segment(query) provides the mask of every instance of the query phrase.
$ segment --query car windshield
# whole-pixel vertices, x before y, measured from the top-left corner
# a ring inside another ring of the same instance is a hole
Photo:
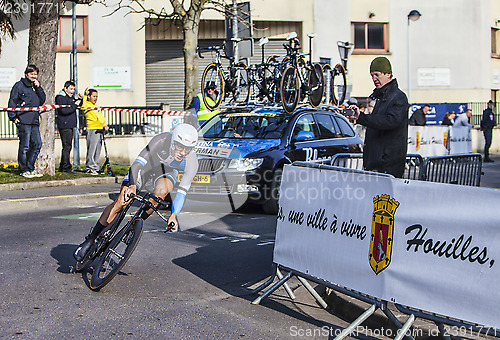
[[[234,138],[253,139],[276,139],[280,138],[290,117],[289,115],[270,113],[229,113],[218,115],[206,123],[201,129],[200,134],[204,139]]]

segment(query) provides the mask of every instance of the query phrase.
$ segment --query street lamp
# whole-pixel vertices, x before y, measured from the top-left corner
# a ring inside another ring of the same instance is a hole
[[[410,21],[416,21],[421,17],[421,13],[417,10],[411,10],[408,15],[408,23],[407,36],[408,34],[407,42],[408,54],[407,52],[408,66],[408,101],[411,105],[411,86],[410,59]]]
[[[344,69],[347,69],[347,62],[349,57],[352,52],[352,47],[353,49],[354,44],[347,41],[337,41],[339,53],[342,63],[344,67]]]

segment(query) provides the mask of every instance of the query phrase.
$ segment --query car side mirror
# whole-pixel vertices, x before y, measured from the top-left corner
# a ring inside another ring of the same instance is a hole
[[[303,141],[310,140],[314,139],[314,135],[313,132],[309,131],[299,131],[297,135],[294,140],[297,142]]]

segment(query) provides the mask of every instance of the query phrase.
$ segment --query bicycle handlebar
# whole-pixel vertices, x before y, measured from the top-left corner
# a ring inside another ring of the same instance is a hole
[[[158,203],[166,207],[168,207],[170,204],[162,199],[154,195],[147,194],[143,197],[136,194],[130,193],[129,198],[128,197],[127,202],[131,199],[137,200],[138,201],[146,205],[148,208],[153,209],[154,212],[158,214],[164,221],[168,223],[168,219],[163,216],[158,210],[158,208],[153,206],[153,204],[146,198],[151,198],[157,202]],[[168,230],[166,231],[168,231],[173,228],[173,227],[170,222]]]

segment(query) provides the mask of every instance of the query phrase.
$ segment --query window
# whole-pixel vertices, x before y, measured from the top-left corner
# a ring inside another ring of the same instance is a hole
[[[495,28],[491,28],[491,52],[492,56],[495,56],[500,57],[500,29]]]
[[[342,137],[353,137],[356,135],[354,131],[351,126],[345,119],[338,117],[337,116],[336,121],[340,128]]]
[[[293,132],[292,136],[294,139],[297,137],[299,132],[303,131],[310,132],[310,134],[315,137],[312,139],[316,139],[316,136],[318,136],[317,128],[314,120],[312,114],[306,114],[297,119]]]
[[[320,131],[320,138],[323,139],[338,138],[340,134],[336,130],[331,116],[326,114],[318,114],[317,113],[316,118],[318,122],[318,127]]]
[[[387,33],[387,23],[352,23],[353,32],[354,36],[354,52],[388,52]]]
[[[58,43],[57,50],[72,50],[72,16],[61,16],[59,22],[59,32]],[[76,21],[76,30],[77,50],[88,50],[87,16],[77,16]]]

